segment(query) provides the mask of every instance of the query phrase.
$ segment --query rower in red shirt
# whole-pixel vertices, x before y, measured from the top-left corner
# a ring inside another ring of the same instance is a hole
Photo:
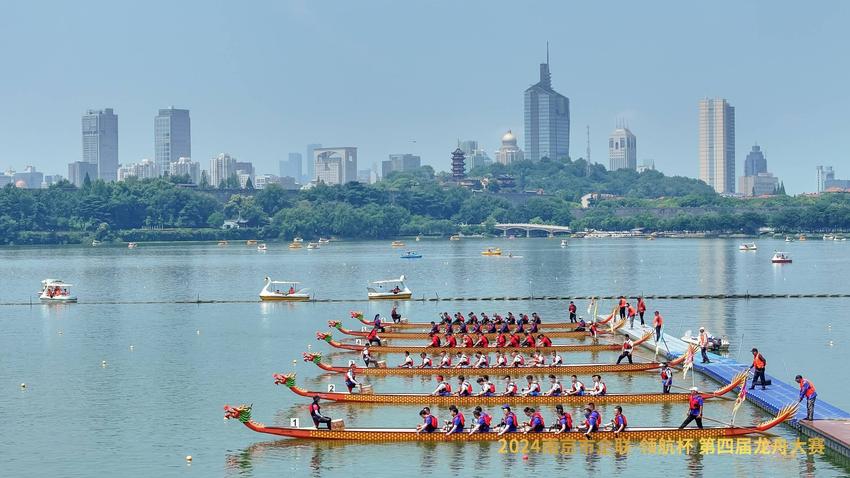
[[[536,340],[534,336],[530,332],[526,332],[525,336],[520,345],[523,347],[534,347],[536,343]]]
[[[474,343],[473,339],[467,334],[464,334],[462,338],[462,346],[468,348],[473,347]]]
[[[544,347],[551,347],[552,345],[552,341],[548,337],[543,334],[538,335],[539,346]]]
[[[489,347],[489,341],[484,333],[479,333],[478,337],[474,344],[472,345],[475,347]]]
[[[441,344],[439,335],[436,334],[432,332],[428,335],[431,337],[431,341],[429,345],[431,347],[440,347]]]
[[[452,334],[446,334],[445,339],[445,347],[452,347],[452,348],[457,346],[457,341],[454,335]]]
[[[500,333],[497,338],[496,342],[496,346],[499,347],[504,347],[507,343],[507,337],[504,333]]]
[[[508,346],[511,347],[519,347],[521,339],[515,334],[511,334],[509,340],[509,342]]]

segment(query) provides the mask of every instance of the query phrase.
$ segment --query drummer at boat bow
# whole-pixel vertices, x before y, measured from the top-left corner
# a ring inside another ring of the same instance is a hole
[[[320,404],[319,406],[320,397],[318,395],[313,397],[313,402],[309,406],[309,411],[312,419],[314,423],[315,428],[318,429],[321,423],[325,423],[330,431],[332,419],[323,415],[322,416]]]
[[[680,425],[679,429],[684,429],[691,421],[695,421],[699,429],[703,428],[702,422],[704,401],[702,397],[698,392],[698,387],[690,387],[689,407],[688,414],[684,422]]]

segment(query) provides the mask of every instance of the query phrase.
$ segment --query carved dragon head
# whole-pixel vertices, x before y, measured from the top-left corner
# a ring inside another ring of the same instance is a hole
[[[327,322],[327,323],[330,328],[335,328],[339,330],[343,329],[342,328],[342,323],[339,321],[331,320]]]
[[[364,317],[363,312],[357,311],[351,311],[350,313],[350,317],[354,319],[360,320],[361,319]]]
[[[296,373],[288,373],[286,374],[273,374],[274,380],[275,385],[285,385],[291,388],[295,385],[295,381]]]
[[[321,332],[317,332],[316,335],[316,339],[320,341],[323,340],[329,343],[332,341],[332,335],[329,333]]]
[[[233,407],[226,405],[224,407],[225,412],[224,417],[226,419],[236,419],[243,423],[247,423],[251,421],[251,415],[252,405],[243,404]]]
[[[317,364],[321,363],[322,355],[319,353],[312,353],[306,352],[302,354],[304,362],[313,362]]]

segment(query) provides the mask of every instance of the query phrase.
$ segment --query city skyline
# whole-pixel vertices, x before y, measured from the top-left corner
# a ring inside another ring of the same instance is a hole
[[[517,12],[518,35],[498,35],[502,9],[493,4],[450,4],[459,14],[480,18],[481,36],[463,42],[432,35],[426,25],[442,22],[434,6],[403,5],[272,3],[257,7],[269,13],[258,18],[235,5],[200,8],[193,2],[172,6],[172,14],[164,20],[156,15],[156,0],[149,6],[119,6],[101,2],[87,14],[71,5],[55,4],[45,13],[28,4],[15,5],[0,21],[0,36],[9,43],[38,32],[23,48],[8,52],[16,73],[0,80],[6,106],[17,114],[0,119],[0,168],[22,170],[29,163],[46,172],[65,173],[68,164],[79,159],[79,131],[73,127],[85,109],[111,107],[121,116],[120,164],[154,158],[150,119],[161,105],[176,104],[193,111],[193,157],[202,164],[224,150],[254,163],[259,171],[274,171],[289,151],[303,151],[307,142],[356,145],[365,164],[381,160],[394,151],[407,151],[440,170],[449,170],[447,156],[458,137],[476,139],[491,155],[504,131],[513,130],[523,146],[521,91],[529,86],[547,40],[552,42],[551,69],[558,90],[570,98],[572,158],[584,156],[586,124],[591,126],[591,150],[604,151],[611,122],[623,117],[641,133],[640,163],[650,157],[665,174],[697,177],[698,130],[693,105],[700,97],[730,97],[740,113],[736,127],[740,146],[759,141],[771,150],[771,170],[784,180],[790,194],[816,190],[814,164],[839,164],[847,159],[827,146],[846,129],[850,99],[842,92],[849,62],[829,57],[824,45],[846,44],[850,35],[842,27],[850,7],[837,1],[791,15],[791,3],[769,9],[726,1],[714,6],[727,12],[729,36],[712,37],[713,25],[702,6],[618,4],[619,18],[610,18],[604,5],[564,5],[554,2],[532,12]],[[92,12],[108,38],[97,57],[109,60],[80,64],[71,60],[82,47]],[[636,51],[650,51],[653,55],[625,55],[610,63],[607,51],[617,51],[625,37]],[[309,75],[334,61],[347,70],[347,75]],[[556,38],[551,33],[563,17],[573,18],[570,29]],[[410,27],[390,20],[411,14],[423,20]],[[209,35],[210,24],[233,29],[233,35]],[[723,65],[703,61],[723,50]],[[359,24],[356,34],[343,34],[343,25]],[[759,75],[736,75],[758,64]],[[406,71],[401,82],[380,81]],[[399,41],[384,42],[386,34],[397,35]],[[181,43],[168,32],[183,31]],[[41,18],[35,31],[30,18]],[[602,34],[603,24],[616,35]],[[161,70],[182,73],[162,76]],[[736,151],[742,158],[749,148]]]

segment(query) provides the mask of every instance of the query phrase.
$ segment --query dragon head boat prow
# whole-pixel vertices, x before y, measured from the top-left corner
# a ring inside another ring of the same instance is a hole
[[[236,419],[243,423],[247,423],[251,421],[251,415],[252,405],[242,404],[234,407],[227,405],[224,406],[224,412],[225,410],[224,419]]]
[[[689,354],[693,357],[697,350],[697,346],[693,344],[689,345],[689,350],[678,357],[668,362],[668,365],[672,366],[676,366],[682,364],[688,356]]]
[[[275,373],[277,374],[273,374],[274,382],[277,385],[285,385],[290,388],[294,387],[296,383],[295,379],[297,374],[293,373],[279,374]]]
[[[333,320],[329,320],[327,323],[330,328],[336,328],[339,330],[343,329],[342,328],[342,323],[339,321]]]
[[[350,317],[354,319],[362,321],[364,317],[363,312],[357,311],[351,311],[350,313]]]
[[[703,394],[703,396],[715,397],[719,397],[724,395],[730,392],[736,388],[740,386],[744,386],[744,382],[748,376],[749,372],[749,369],[745,369],[733,377],[729,384],[725,385],[714,391],[708,394]]]
[[[303,354],[302,352],[303,361],[308,362],[313,362],[317,364],[321,363],[322,354],[318,353],[304,352]]]
[[[633,343],[633,347],[634,346],[640,345],[647,341],[654,335],[654,331],[648,331],[639,339]]]
[[[317,332],[316,335],[316,339],[320,341],[323,340],[329,343],[333,342],[333,338],[330,333],[322,332]]]

